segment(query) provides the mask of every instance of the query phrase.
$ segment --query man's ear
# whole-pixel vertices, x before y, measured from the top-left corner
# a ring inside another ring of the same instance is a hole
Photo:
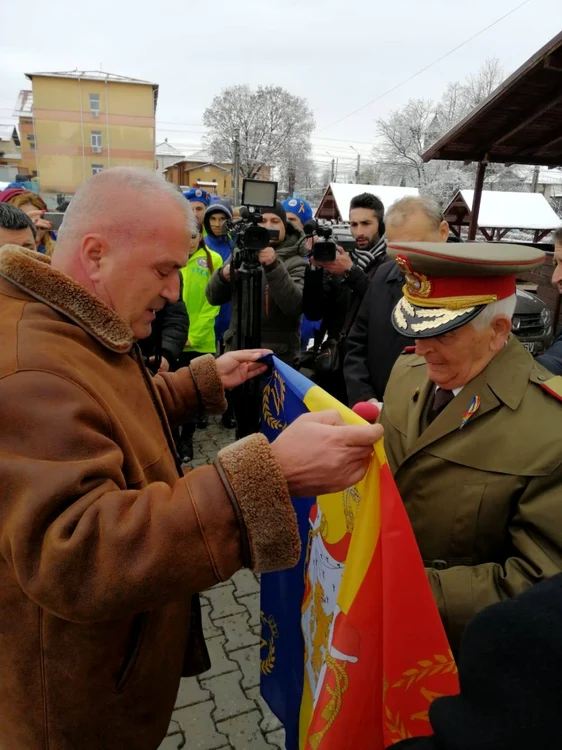
[[[505,316],[499,316],[493,320],[491,326],[493,330],[493,335],[490,346],[493,352],[498,352],[502,350],[511,331],[512,324],[510,319]]]
[[[447,241],[447,239],[449,235],[449,225],[447,221],[443,220],[440,225],[439,229],[439,233],[442,241]]]
[[[80,258],[83,269],[89,279],[94,282],[100,281],[100,270],[101,262],[108,250],[108,244],[104,237],[98,234],[88,234],[83,237],[80,248]]]

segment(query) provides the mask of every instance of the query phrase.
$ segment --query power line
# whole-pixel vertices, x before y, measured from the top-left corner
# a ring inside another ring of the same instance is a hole
[[[322,132],[341,123],[380,100],[417,77],[469,43],[470,42],[508,17],[530,2],[532,0],[525,0],[514,8],[464,41],[447,52],[406,79],[387,90],[369,102],[358,108],[349,114],[330,124],[317,131]]]

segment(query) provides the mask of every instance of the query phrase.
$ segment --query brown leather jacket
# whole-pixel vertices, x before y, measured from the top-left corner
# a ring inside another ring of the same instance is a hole
[[[225,405],[223,389],[211,355],[194,361],[191,367],[152,379],[144,368],[128,326],[99,300],[49,265],[49,258],[9,245],[0,252],[0,570],[0,748],[8,750],[155,750],[166,733],[181,676],[209,668],[201,627],[197,593],[228,577],[244,565],[263,571],[295,565],[300,552],[297,528],[285,481],[264,437],[255,435],[220,452],[216,465],[197,469],[184,478],[179,472],[169,426],[183,423],[201,399],[209,410],[221,411]]]

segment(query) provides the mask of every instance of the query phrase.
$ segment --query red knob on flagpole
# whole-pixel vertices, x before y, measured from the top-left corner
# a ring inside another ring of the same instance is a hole
[[[380,407],[376,404],[372,402],[359,402],[353,407],[352,411],[365,420],[370,423],[375,423],[379,417],[380,411]]]

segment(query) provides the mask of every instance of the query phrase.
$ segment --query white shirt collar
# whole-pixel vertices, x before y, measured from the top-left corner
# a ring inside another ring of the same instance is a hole
[[[455,397],[463,390],[464,386],[462,386],[452,389],[452,391]],[[437,391],[441,389],[440,386],[436,385],[436,391]]]

